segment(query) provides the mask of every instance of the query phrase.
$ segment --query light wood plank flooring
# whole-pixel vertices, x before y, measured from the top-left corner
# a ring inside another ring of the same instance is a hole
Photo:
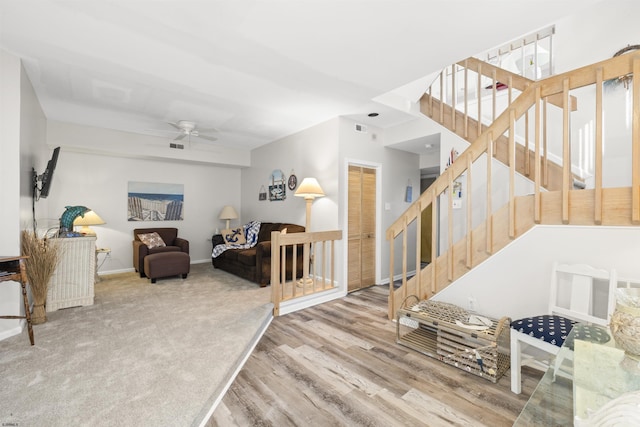
[[[387,319],[387,304],[388,286],[376,286],[355,292],[344,298],[274,319],[270,326],[209,421],[208,426],[451,426],[512,426],[543,373],[523,368],[523,392],[520,396],[510,393],[509,372],[496,384],[439,362],[396,343],[395,324]]]

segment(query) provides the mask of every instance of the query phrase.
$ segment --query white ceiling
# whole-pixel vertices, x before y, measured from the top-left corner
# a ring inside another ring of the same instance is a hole
[[[387,127],[408,120],[409,116],[373,101],[393,90],[395,95],[415,102],[423,85],[409,84],[456,61],[491,48],[552,23],[559,18],[602,0],[212,0],[208,1],[98,0],[1,0],[0,5],[0,47],[20,57],[48,119],[138,133],[171,136],[169,132],[153,132],[148,129],[173,130],[166,122],[193,120],[202,128],[218,128],[218,144],[243,149],[253,148],[338,116],[348,116],[366,124]],[[372,110],[381,113],[375,120],[365,117]]]

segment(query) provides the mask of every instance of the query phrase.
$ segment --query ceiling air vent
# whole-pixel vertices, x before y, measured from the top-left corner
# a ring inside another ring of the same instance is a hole
[[[355,123],[355,131],[358,132],[366,133],[367,131],[367,127],[364,125]]]
[[[184,145],[182,144],[174,143],[170,143],[170,148],[177,149],[184,149]]]

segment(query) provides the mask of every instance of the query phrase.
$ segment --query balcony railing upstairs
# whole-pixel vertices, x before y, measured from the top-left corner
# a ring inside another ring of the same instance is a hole
[[[283,234],[277,231],[272,232],[271,241],[272,250],[271,267],[272,302],[274,306],[274,316],[280,315],[282,304],[296,299],[307,298],[334,289],[338,287],[335,269],[336,254],[335,242],[342,239],[342,230],[302,233],[293,233]],[[286,271],[297,272],[301,270],[302,274],[297,274],[287,277]],[[300,246],[302,250],[302,257],[298,256]]]
[[[436,121],[467,141],[472,142],[511,105],[520,94],[535,81],[472,57],[444,69],[429,87],[420,101],[422,113]],[[521,138],[516,134],[516,172],[529,177],[533,156],[529,132],[524,132]],[[542,159],[544,166],[544,177],[542,184],[544,189],[558,189],[561,182],[561,168],[554,160],[547,157],[547,145],[546,134],[543,134],[542,147]],[[505,134],[494,141],[494,157],[506,165],[508,160],[508,138]],[[548,96],[543,102],[545,112],[548,104],[562,109],[562,100],[560,94]],[[571,95],[570,100],[571,111],[577,111],[577,99]],[[528,113],[525,113],[525,127],[529,128]]]
[[[640,225],[640,66],[640,55],[630,53],[535,82],[529,82],[522,91],[491,124],[477,131],[478,135],[469,147],[458,158],[387,230],[387,239],[390,243],[390,283],[394,283],[396,258],[394,247],[400,247],[401,286],[389,290],[389,317],[393,318],[402,301],[409,295],[416,295],[422,299],[430,297],[483,261],[536,224],[603,225]],[[546,177],[544,155],[555,151],[560,168],[559,184],[546,193],[543,188]],[[517,135],[523,135],[529,146],[528,180],[516,171]],[[432,263],[420,269],[421,252],[420,238],[424,227],[431,228]],[[496,143],[500,139],[506,140],[505,166],[495,161]],[[574,174],[583,178],[586,189],[574,189]],[[430,223],[422,224],[422,212],[433,209]],[[580,97],[582,109],[577,111],[571,97],[575,94]],[[555,113],[544,107],[552,101],[561,107]],[[622,77],[630,85],[612,87]],[[411,252],[407,242],[414,240],[417,246]],[[407,277],[413,263],[416,267],[414,276]],[[511,78],[506,84],[516,87],[515,79]],[[495,70],[494,85],[501,78]],[[416,239],[409,238],[408,232],[415,233]]]

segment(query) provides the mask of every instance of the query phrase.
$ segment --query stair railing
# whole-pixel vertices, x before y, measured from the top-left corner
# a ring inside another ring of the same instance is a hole
[[[535,82],[527,82],[525,88],[489,126],[484,127],[475,140],[458,158],[387,230],[387,239],[390,243],[390,284],[395,283],[395,239],[402,239],[400,287],[390,286],[389,305],[389,318],[393,319],[403,300],[409,295],[416,295],[422,299],[430,297],[537,223],[554,224],[592,224],[627,225],[640,223],[640,82],[640,54],[627,54]],[[631,144],[630,167],[631,185],[612,188],[603,187],[604,104],[603,95],[604,85],[622,76],[632,76],[634,83],[627,94]],[[571,91],[580,91],[587,87],[594,93],[594,123],[591,129],[593,142],[589,150],[585,148],[593,162],[590,189],[573,191],[571,112],[576,110]],[[417,267],[415,275],[409,279],[408,230],[416,233],[415,266],[420,266],[420,238],[423,227],[432,227],[432,262],[424,268]],[[555,141],[556,136],[561,146],[561,167],[558,188],[548,193],[544,192],[546,141]],[[528,184],[516,171],[516,134],[518,130],[532,136],[532,150]],[[501,138],[507,139],[506,169],[494,162],[496,141]],[[546,104],[553,102],[561,106],[560,125],[550,124]],[[463,182],[467,188],[464,209],[454,211],[455,193]],[[431,207],[433,212],[431,224],[422,224],[422,212]],[[494,84],[498,81],[498,70],[491,70]],[[507,189],[500,185],[499,178],[508,182]],[[511,77],[509,86],[516,86],[516,80]],[[440,118],[445,109],[440,107]]]

